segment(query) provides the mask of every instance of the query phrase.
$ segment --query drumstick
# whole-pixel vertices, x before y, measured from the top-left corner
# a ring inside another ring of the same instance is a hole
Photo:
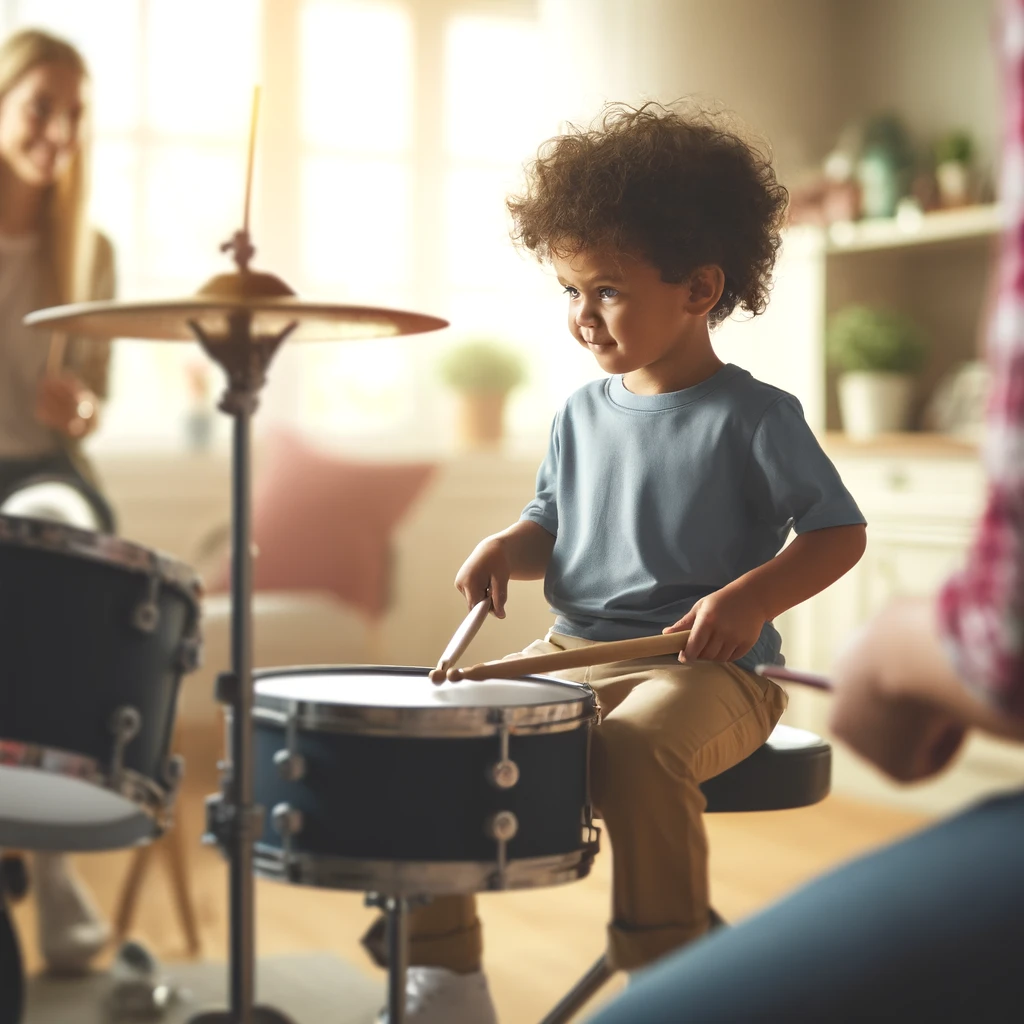
[[[783,666],[767,664],[758,664],[753,671],[764,677],[781,679],[801,683],[821,690],[830,691],[834,689],[832,681],[826,677],[818,674],[788,668]]]
[[[620,641],[598,643],[579,648],[543,655],[521,658],[510,658],[478,664],[464,669],[450,669],[447,675],[451,681],[511,678],[534,674],[542,674],[567,669],[667,655],[680,652],[689,640],[690,630]]]
[[[444,682],[449,668],[460,658],[481,628],[491,608],[491,601],[489,596],[475,604],[449,642],[435,668],[429,673],[429,677],[436,685]]]

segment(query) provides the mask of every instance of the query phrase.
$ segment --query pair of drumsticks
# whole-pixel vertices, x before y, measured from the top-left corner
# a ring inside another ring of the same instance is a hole
[[[490,598],[486,597],[473,607],[455,633],[428,677],[436,684],[449,681],[513,678],[529,675],[542,675],[562,670],[675,654],[683,650],[690,636],[689,630],[619,641],[596,643],[584,647],[529,657],[515,657],[479,663],[464,669],[454,667],[482,626],[491,608]],[[755,670],[759,674],[803,683],[819,689],[832,690],[831,682],[823,676],[772,665],[758,665]]]

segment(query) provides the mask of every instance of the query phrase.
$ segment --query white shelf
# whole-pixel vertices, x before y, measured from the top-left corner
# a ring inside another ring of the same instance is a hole
[[[888,249],[995,236],[1004,227],[1003,212],[997,204],[989,204],[894,218],[834,223],[825,232],[825,252],[836,253]]]

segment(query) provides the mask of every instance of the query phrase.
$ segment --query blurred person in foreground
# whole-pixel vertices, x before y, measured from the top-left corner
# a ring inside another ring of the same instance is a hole
[[[112,298],[114,291],[114,255],[109,241],[86,223],[88,150],[87,122],[89,75],[81,54],[67,42],[39,30],[22,30],[0,43],[0,501],[33,477],[60,477],[86,496],[104,527],[112,529],[113,519],[81,451],[81,443],[97,426],[101,399],[107,388],[110,343],[47,336],[22,325],[23,316],[36,309],[65,302]],[[48,968],[60,971],[83,971],[110,934],[61,853],[39,852],[33,856],[32,881],[38,904],[40,948]]]
[[[591,1018],[592,1024],[663,1024],[685,1020],[703,1024],[891,1020],[999,1022],[1024,1018],[1021,956],[1024,949],[1024,788],[987,800],[913,836],[835,870],[736,927],[723,929],[638,976],[625,993]],[[935,599],[903,599],[892,604],[854,637],[835,667],[831,727],[838,738],[899,782],[930,779],[947,767],[971,729],[1024,742],[1024,0],[1003,0],[1000,36],[1005,68],[1006,126],[1002,196],[1007,215],[994,312],[989,322],[988,359],[992,377],[984,455],[989,481],[986,507],[964,569],[949,579]]]

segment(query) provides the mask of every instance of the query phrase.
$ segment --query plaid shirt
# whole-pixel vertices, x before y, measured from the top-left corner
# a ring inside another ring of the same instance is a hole
[[[986,506],[964,569],[946,583],[939,596],[940,628],[955,666],[962,679],[980,695],[1013,714],[1024,715],[1024,0],[1004,0],[1000,39],[1004,72],[1005,125],[1000,196],[1007,218],[998,272],[998,290],[987,338],[987,357],[991,380],[987,411],[984,459],[989,482]]]

